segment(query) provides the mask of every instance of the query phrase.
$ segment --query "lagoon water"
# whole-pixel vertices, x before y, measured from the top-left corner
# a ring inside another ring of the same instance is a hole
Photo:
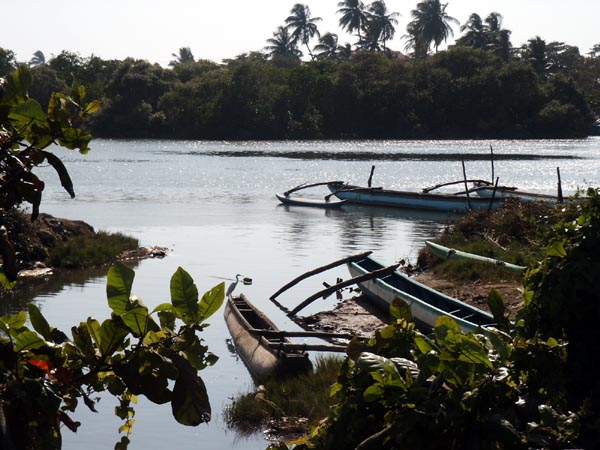
[[[600,137],[581,140],[470,141],[201,142],[197,141],[94,140],[89,155],[57,149],[72,177],[77,197],[71,200],[51,168],[43,168],[37,172],[47,185],[40,211],[60,217],[84,220],[97,229],[122,232],[139,238],[142,245],[158,245],[170,248],[169,257],[137,263],[133,290],[150,308],[169,299],[169,279],[179,265],[191,274],[201,292],[240,273],[253,279],[253,285],[237,287],[283,329],[298,329],[267,297],[299,274],[348,255],[371,250],[375,258],[389,264],[400,259],[414,262],[423,241],[434,236],[448,220],[447,215],[347,205],[338,211],[282,206],[273,195],[303,183],[338,180],[365,185],[374,164],[373,186],[416,191],[435,184],[462,179],[462,158],[470,179],[491,179],[490,146],[494,149],[496,175],[502,184],[537,192],[556,193],[558,166],[562,177],[562,189],[566,196],[581,188],[600,185]],[[129,449],[265,449],[269,443],[262,435],[240,436],[225,426],[222,412],[234,396],[253,388],[251,377],[231,346],[221,310],[210,319],[203,336],[210,350],[220,358],[216,365],[201,372],[207,387],[213,411],[212,422],[192,429],[175,423],[168,405],[156,406],[140,397]],[[31,298],[39,306],[52,325],[66,331],[89,316],[102,320],[110,315],[105,293],[106,277],[102,273],[59,281]],[[76,435],[64,429],[64,449],[113,449],[121,422],[112,414],[117,401],[108,396],[101,399],[97,413],[88,412],[83,405],[76,417],[82,424]],[[349,277],[343,266],[299,284],[279,297],[280,302],[292,307],[338,277]],[[315,302],[300,314],[306,315],[335,306],[335,298]],[[307,190],[305,194],[320,195],[327,193],[323,187]]]

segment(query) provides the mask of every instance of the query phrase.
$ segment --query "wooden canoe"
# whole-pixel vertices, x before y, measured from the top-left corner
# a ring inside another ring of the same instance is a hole
[[[524,271],[527,267],[508,263],[502,260],[482,256],[453,249],[429,241],[425,241],[427,248],[435,255],[441,259],[446,260],[452,259],[455,260],[467,260],[481,262],[494,265],[516,271]]]
[[[332,194],[340,199],[355,203],[374,206],[382,206],[446,212],[465,212],[469,210],[480,210],[493,209],[501,205],[502,199],[497,198],[489,199],[476,196],[445,194],[435,194],[423,192],[398,191],[379,188],[374,188],[349,185],[342,182],[332,182],[327,185]]]
[[[286,337],[260,335],[260,331],[280,331],[273,322],[249,301],[244,295],[240,294],[239,296],[229,296],[225,306],[224,317],[238,353],[245,363],[256,380],[263,380],[271,376],[286,376],[312,370],[312,364],[306,352],[301,350],[290,350],[291,342]]]
[[[321,199],[313,198],[295,197],[287,196],[283,194],[276,193],[275,195],[280,202],[284,204],[298,206],[305,206],[325,208],[337,208],[342,206],[347,201],[334,198]]]
[[[454,319],[464,332],[477,332],[487,327],[494,326],[494,319],[491,314],[444,294],[414,280],[399,271],[395,271],[389,275],[359,283],[362,292],[381,308],[388,310],[393,299],[397,297],[404,301],[410,306],[413,317],[416,323],[429,329],[433,328],[438,316],[448,316]],[[350,274],[354,277],[380,269],[385,266],[368,256],[360,260],[348,263]]]

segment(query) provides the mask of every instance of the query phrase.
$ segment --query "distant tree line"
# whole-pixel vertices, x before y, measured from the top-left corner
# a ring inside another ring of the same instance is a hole
[[[510,138],[586,136],[600,111],[600,43],[584,57],[576,47],[535,37],[520,47],[512,47],[510,32],[502,27],[502,16],[495,12],[483,18],[474,12],[460,28],[461,36],[446,50],[437,50],[453,33],[452,25],[459,23],[445,12],[447,5],[435,0],[418,2],[407,28],[405,54],[390,50],[387,44],[395,37],[398,13],[388,11],[384,1],[375,1],[367,5],[358,0],[345,0],[338,3],[339,25],[345,31],[356,35],[355,43],[340,44],[337,33],[319,33],[320,18],[312,17],[308,5],[296,4],[261,51],[248,52],[219,64],[206,60],[196,60],[189,47],[180,48],[167,68],[138,59],[104,60],[95,56],[85,57],[66,51],[47,60],[39,50],[29,62],[35,81],[30,95],[45,104],[53,91],[65,91],[73,76],[88,89],[88,97],[101,99],[104,109],[88,124],[96,136],[207,139],[434,138],[483,137]],[[0,77],[16,67],[14,52],[0,48]]]

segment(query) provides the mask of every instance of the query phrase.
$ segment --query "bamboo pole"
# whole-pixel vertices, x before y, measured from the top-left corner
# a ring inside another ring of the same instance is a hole
[[[343,346],[328,344],[305,344],[283,343],[269,343],[269,347],[275,350],[280,349],[285,350],[296,351],[300,350],[311,351],[323,351],[340,352],[345,353],[347,350],[347,346]]]
[[[379,278],[394,272],[401,264],[396,264],[391,266],[384,268],[355,277],[342,282],[314,294],[309,297],[293,309],[288,315],[291,316],[295,315],[302,309],[317,299],[325,296],[329,294],[345,287],[375,278]]]
[[[272,301],[282,293],[287,290],[299,283],[301,281],[309,277],[346,263],[356,261],[362,259],[366,257],[372,253],[372,251],[368,251],[363,253],[347,257],[317,268],[307,272],[299,276],[281,288],[269,298],[272,300]]]
[[[429,187],[423,188],[422,191],[424,193],[428,193],[433,190],[443,187],[461,183],[464,183],[464,180],[458,180],[460,181],[456,181],[444,183]],[[479,183],[487,185],[489,185],[493,184],[489,182],[489,181],[477,179],[472,179],[474,180],[467,180],[467,182],[474,183]]]

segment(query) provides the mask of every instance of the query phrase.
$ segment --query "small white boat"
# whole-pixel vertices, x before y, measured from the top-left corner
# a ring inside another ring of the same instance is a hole
[[[322,199],[314,198],[310,198],[286,196],[285,194],[276,193],[275,195],[280,202],[284,204],[298,206],[305,206],[325,208],[338,208],[345,204],[347,200],[342,200],[335,198],[331,198],[327,197]]]

